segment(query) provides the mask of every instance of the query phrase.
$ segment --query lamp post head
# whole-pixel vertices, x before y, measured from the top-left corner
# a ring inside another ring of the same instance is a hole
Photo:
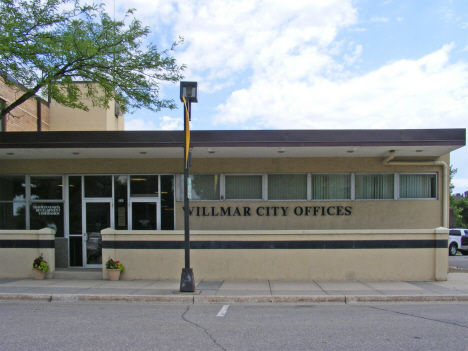
[[[180,98],[183,103],[183,96],[188,102],[192,102],[196,103],[198,102],[197,97],[198,93],[197,82],[191,82],[181,81],[180,84]]]

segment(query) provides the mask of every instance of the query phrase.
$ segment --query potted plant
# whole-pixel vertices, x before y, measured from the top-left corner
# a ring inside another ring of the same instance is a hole
[[[42,252],[38,257],[34,259],[33,264],[33,275],[34,279],[39,280],[40,280],[44,279],[45,275],[45,274],[50,268],[46,261],[44,260]]]
[[[119,262],[121,261],[115,261],[109,257],[109,258],[105,265],[109,276],[110,281],[115,281],[119,280],[121,272],[125,272],[125,268],[124,265]]]

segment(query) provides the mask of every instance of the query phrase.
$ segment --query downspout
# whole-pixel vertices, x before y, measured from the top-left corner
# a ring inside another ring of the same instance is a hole
[[[443,166],[443,187],[442,191],[443,209],[442,225],[445,229],[449,227],[448,222],[448,191],[449,187],[448,180],[448,166],[445,162],[441,161],[413,161],[415,162],[407,161],[392,161],[395,156],[395,151],[391,150],[389,156],[382,161],[383,165],[388,166]]]

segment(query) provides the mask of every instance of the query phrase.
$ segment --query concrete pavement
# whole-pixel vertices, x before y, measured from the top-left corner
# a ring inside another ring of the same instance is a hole
[[[49,279],[41,280],[0,278],[0,299],[6,299],[80,301],[130,301],[204,303],[267,302],[308,302],[312,303],[327,302],[345,303],[360,302],[381,302],[468,301],[468,273],[449,273],[447,281],[424,281],[420,282],[380,281],[369,282],[363,281],[196,281],[196,291],[192,293],[179,293],[179,280],[122,280],[114,282],[102,280]]]

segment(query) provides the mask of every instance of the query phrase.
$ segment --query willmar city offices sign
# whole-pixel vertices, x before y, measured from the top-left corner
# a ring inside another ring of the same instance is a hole
[[[296,216],[348,216],[352,215],[352,206],[298,206],[294,207],[274,206],[261,206],[254,208],[247,206],[230,206],[222,207],[197,206],[195,207],[189,207],[189,215],[199,217],[214,217],[223,216],[232,217],[236,216],[243,217],[260,216],[258,217],[281,216],[287,216],[291,215]]]

